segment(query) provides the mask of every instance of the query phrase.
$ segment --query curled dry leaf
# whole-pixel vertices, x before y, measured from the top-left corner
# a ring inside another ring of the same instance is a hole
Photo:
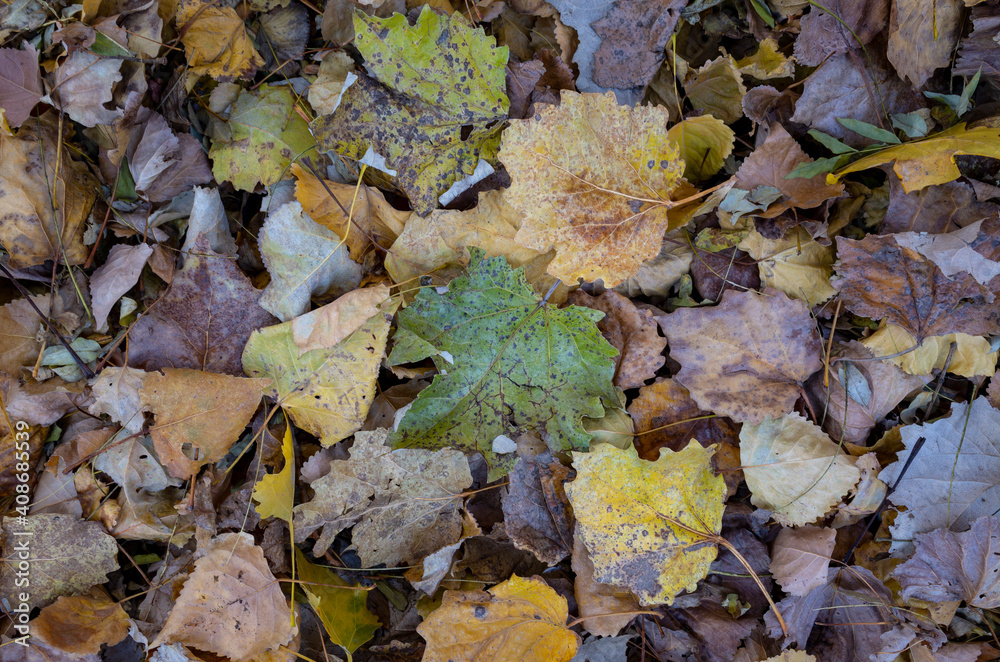
[[[574,523],[571,507],[565,493],[564,484],[571,473],[548,450],[538,455],[522,455],[509,475],[509,490],[502,498],[505,530],[517,548],[530,551],[543,562],[553,566],[571,553]]]
[[[641,460],[633,449],[623,450],[608,444],[600,444],[589,453],[573,453],[577,477],[566,489],[579,524],[579,533],[591,556],[596,581],[629,588],[643,605],[671,603],[680,592],[694,589],[705,576],[716,556],[716,539],[721,529],[725,482],[711,470],[711,450],[693,442],[680,452],[662,451],[656,462]]]
[[[751,230],[749,235],[739,244],[740,249],[745,251],[757,262],[762,286],[781,290],[790,297],[802,300],[810,306],[815,306],[831,298],[837,291],[828,283],[833,273],[834,255],[831,247],[820,244],[801,226],[797,226],[777,240],[768,239],[755,230]]]
[[[705,64],[691,74],[690,78],[685,84],[685,91],[694,108],[717,118],[730,125],[743,117],[742,101],[747,90],[743,83],[741,74],[734,59],[727,54]]]
[[[165,644],[177,643],[230,658],[236,662],[248,662],[291,641],[297,630],[292,625],[291,610],[278,582],[269,569],[262,550],[253,544],[253,536],[247,533],[227,533],[212,539],[186,581],[162,629],[150,646],[154,648]]]
[[[472,662],[485,659],[521,660],[525,662],[569,662],[579,646],[579,637],[566,627],[568,612],[567,602],[539,577],[523,578],[514,575],[508,580],[486,591],[446,591],[440,607],[434,611],[416,629],[428,643],[424,658],[425,662]]]
[[[901,327],[883,322],[877,331],[861,342],[877,357],[885,357],[883,361],[898,366],[908,373],[915,375],[930,375],[936,370],[943,370],[947,362],[948,372],[966,377],[992,375],[1000,357],[1000,350],[994,350],[987,338],[960,333],[928,337],[918,344],[912,334]],[[950,348],[954,342],[955,350]]]
[[[518,244],[540,251],[557,250],[548,272],[566,282],[602,279],[607,287],[614,287],[635,273],[643,261],[654,257],[668,228],[667,207],[671,192],[678,186],[684,166],[665,128],[669,116],[666,110],[654,106],[620,107],[611,93],[600,95],[564,92],[560,106],[542,109],[536,119],[513,121],[504,134],[500,157],[512,177],[512,185],[506,194],[507,201],[524,215],[524,221],[515,238]]]
[[[783,527],[774,541],[770,569],[774,579],[785,592],[793,596],[802,596],[825,584],[827,580],[829,566],[836,541],[836,530],[806,525],[795,529]]]
[[[724,122],[710,115],[704,115],[686,119],[672,126],[668,131],[668,137],[678,145],[680,158],[685,162],[684,178],[696,182],[709,178],[723,168],[726,159],[731,155],[735,142],[735,134]]]
[[[671,356],[683,366],[676,378],[686,387],[701,408],[744,422],[760,423],[766,417],[777,417],[791,410],[809,376],[821,367],[821,341],[808,310],[802,303],[770,289],[763,294],[726,290],[718,307],[680,309],[668,315],[657,317],[667,337]]]

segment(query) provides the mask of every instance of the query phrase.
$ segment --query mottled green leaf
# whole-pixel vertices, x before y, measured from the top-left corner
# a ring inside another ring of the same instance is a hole
[[[460,12],[446,18],[425,6],[413,27],[399,13],[386,20],[355,14],[356,46],[363,55],[369,72],[347,89],[336,112],[314,122],[314,132],[322,146],[359,161],[370,149],[385,158],[387,168],[396,172],[398,184],[409,197],[413,209],[423,216],[437,207],[438,197],[456,181],[472,173],[480,158],[494,163],[499,144],[499,134],[510,104],[505,92],[505,69],[509,49],[495,46],[495,40],[478,28],[469,27]]]
[[[290,87],[264,85],[257,89],[241,91],[230,112],[228,126],[231,132],[231,142],[213,142],[209,155],[213,162],[213,173],[219,182],[230,181],[237,190],[252,191],[258,183],[270,186],[288,175],[288,168],[294,160],[310,151],[316,145],[306,120],[294,109],[295,97]]]
[[[452,281],[444,295],[425,288],[412,305],[400,312],[390,366],[433,358],[439,372],[431,386],[421,392],[388,441],[396,447],[457,448],[467,452],[482,451],[490,467],[490,481],[507,473],[518,459],[515,453],[494,451],[495,440],[502,435],[514,440],[522,431],[538,431],[553,452],[588,449],[592,437],[583,426],[583,417],[602,418],[606,407],[617,407],[618,399],[613,383],[615,349],[599,334],[596,324],[601,312],[573,306],[561,310],[538,299],[524,278],[523,269],[512,270],[502,257],[484,259],[481,251],[473,248],[469,273]]]

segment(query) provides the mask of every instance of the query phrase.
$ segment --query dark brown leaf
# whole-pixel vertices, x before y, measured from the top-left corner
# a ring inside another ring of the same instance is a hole
[[[574,522],[571,508],[562,484],[574,473],[555,459],[548,450],[539,455],[522,455],[509,475],[510,484],[509,491],[502,499],[507,534],[518,549],[531,551],[538,559],[553,566],[572,552]]]

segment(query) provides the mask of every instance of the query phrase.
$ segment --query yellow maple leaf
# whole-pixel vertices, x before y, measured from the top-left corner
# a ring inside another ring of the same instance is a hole
[[[428,642],[422,662],[471,662],[481,660],[518,660],[522,662],[566,662],[573,658],[579,645],[578,635],[566,627],[568,608],[566,600],[539,578],[523,578],[513,575],[510,579],[486,591],[445,591],[441,606],[429,615],[416,631]]]
[[[657,256],[669,222],[670,193],[679,185],[684,166],[674,142],[667,134],[668,110],[652,106],[628,107],[618,105],[614,94],[580,94],[563,91],[561,105],[544,107],[532,120],[512,120],[504,133],[500,156],[513,180],[505,199],[524,215],[524,221],[514,240],[519,244],[544,253],[554,247],[558,251],[547,272],[571,284],[582,278],[588,281],[602,279],[607,287],[614,287],[635,273],[644,260]]]
[[[681,591],[694,589],[706,575],[717,554],[716,542],[721,526],[726,488],[723,478],[714,474],[711,463],[714,447],[705,449],[693,439],[684,450],[677,452],[662,448],[659,460],[652,462],[641,459],[633,448],[621,449],[608,444],[597,445],[590,453],[573,453],[573,463],[578,476],[566,489],[578,521],[580,535],[592,555],[595,580],[629,588],[643,605],[670,604]]]
[[[231,81],[238,78],[247,78],[253,75],[264,63],[244,25],[243,20],[232,7],[211,6],[198,0],[182,0],[178,6],[176,20],[191,72],[200,75],[207,75],[219,81]]]
[[[929,186],[947,183],[957,179],[961,174],[954,157],[961,154],[1000,158],[1000,128],[980,127],[967,130],[964,122],[925,139],[889,147],[862,158],[827,176],[828,183],[834,183],[845,175],[894,161],[893,169],[900,178],[906,194]]]

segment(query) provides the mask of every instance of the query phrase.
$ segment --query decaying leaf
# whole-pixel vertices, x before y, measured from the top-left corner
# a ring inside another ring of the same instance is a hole
[[[551,565],[556,564],[572,552],[574,522],[571,508],[565,493],[564,483],[570,475],[570,470],[563,466],[548,450],[538,455],[522,455],[509,475],[509,491],[502,498],[506,532],[516,547],[530,551],[540,560]]]
[[[789,594],[795,596],[802,596],[826,583],[830,563],[836,540],[836,531],[831,528],[823,528],[806,525],[796,528],[784,528],[779,532],[774,544],[770,570],[776,582]]]
[[[22,298],[14,300],[0,308],[0,361],[0,371],[9,375],[16,376],[22,366],[33,365],[41,349],[41,344],[37,339],[39,329],[42,323],[38,315],[27,300]],[[44,315],[48,313],[48,297],[37,296],[33,300]]]
[[[239,662],[248,662],[291,641],[296,632],[292,625],[291,611],[279,585],[268,566],[261,548],[254,545],[252,535],[245,533],[227,533],[214,538],[197,561],[163,627],[151,647],[178,642],[200,650],[212,652]]]
[[[587,631],[596,636],[605,637],[615,637],[635,616],[634,612],[642,609],[636,598],[628,589],[597,581],[594,576],[594,566],[590,554],[577,531],[573,539],[572,569],[576,575],[574,582],[574,592],[581,617],[585,619],[582,624]]]
[[[828,512],[860,480],[860,473],[851,457],[841,452],[840,448],[818,427],[800,415],[791,413],[776,419],[766,419],[760,424],[745,423],[740,434],[742,464],[754,505],[774,511],[776,520],[786,525],[795,526],[811,523]]]
[[[91,294],[97,331],[107,331],[107,318],[113,305],[136,284],[142,269],[153,251],[152,247],[145,244],[134,246],[119,244],[111,248],[107,261],[95,271],[91,279]]]
[[[331,639],[337,645],[352,653],[360,646],[370,640],[374,633],[381,625],[379,619],[369,611],[366,605],[367,593],[344,581],[330,568],[311,563],[298,548],[294,547],[297,560],[296,567],[308,599]]]
[[[177,5],[177,23],[189,65],[193,73],[210,76],[218,81],[229,81],[239,78],[250,78],[264,63],[244,25],[243,20],[232,7],[215,5],[197,0],[181,0]]]
[[[692,73],[691,78],[685,85],[685,91],[694,107],[723,121],[727,124],[731,124],[743,117],[742,101],[746,91],[741,74],[734,59],[730,56],[724,55],[705,64]]]
[[[641,460],[633,449],[623,450],[607,444],[598,445],[589,453],[574,452],[573,459],[578,476],[566,489],[579,524],[579,533],[591,555],[597,581],[629,588],[643,605],[671,603],[682,590],[692,590],[707,573],[717,554],[715,539],[721,529],[725,482],[711,470],[712,451],[693,442],[680,452],[662,451],[656,462]]]
[[[557,255],[548,268],[549,273],[569,283],[601,279],[612,288],[634,274],[643,261],[656,256],[669,223],[666,206],[684,168],[675,145],[665,129],[669,114],[664,109],[652,106],[634,107],[619,106],[611,92],[604,95],[563,93],[560,106],[542,109],[536,119],[514,120],[504,134],[500,157],[511,175],[512,185],[505,195],[508,202],[524,214],[524,221],[515,239],[519,244],[543,252],[555,247]]]
[[[1000,355],[1000,350],[994,350],[988,339],[963,333],[930,336],[918,344],[913,335],[903,328],[892,324],[883,323],[876,332],[862,341],[875,357],[885,357],[884,361],[898,366],[908,373],[915,375],[930,375],[936,370],[944,369],[947,362],[948,372],[967,377],[993,375]],[[950,349],[953,343],[956,349]]]
[[[64,596],[44,609],[31,622],[32,635],[39,638],[53,648],[76,655],[92,655],[100,653],[102,645],[112,646],[126,637],[129,631],[131,621],[120,604],[112,600],[103,589],[95,587],[86,595],[68,597]]]
[[[369,567],[384,563],[390,567],[419,560],[444,546],[457,542],[462,530],[462,519],[459,511],[462,491],[472,483],[468,462],[460,452],[448,449],[434,452],[416,449],[390,450],[385,443],[389,430],[356,433],[349,460],[336,460],[331,463],[330,472],[312,483],[316,495],[313,500],[295,507],[296,536],[303,540],[312,532],[322,528],[315,549],[317,553],[325,551],[339,532],[353,525],[353,544],[364,564]]]
[[[38,52],[30,43],[22,50],[7,48],[0,49],[0,106],[4,111],[4,117],[10,126],[18,127],[26,120],[43,95],[42,83],[39,71]]]
[[[814,239],[801,226],[797,226],[783,237],[775,240],[766,238],[754,229],[738,246],[745,251],[757,262],[762,286],[781,290],[790,297],[802,300],[812,307],[832,298],[837,292],[828,282],[833,274],[834,254],[830,247],[824,246]]]
[[[489,659],[515,659],[527,662],[569,662],[579,646],[579,637],[566,627],[568,612],[566,600],[551,588],[539,577],[523,578],[514,575],[508,580],[486,591],[445,591],[441,605],[418,626],[417,632],[429,642],[423,659],[427,662],[470,662]]]
[[[671,356],[683,366],[676,378],[688,389],[700,407],[742,422],[760,423],[766,417],[777,417],[791,411],[806,379],[821,366],[820,356],[821,342],[807,308],[801,303],[771,289],[763,294],[726,290],[718,306],[707,308],[683,308],[658,319],[667,337]]]
[[[697,182],[710,177],[718,172],[723,166],[725,161],[733,151],[735,134],[724,122],[710,115],[704,115],[686,119],[672,126],[668,131],[668,136],[679,146],[679,156],[685,163],[684,177],[691,181]]]
[[[918,89],[933,74],[934,69],[948,65],[962,28],[963,3],[959,0],[936,0],[930,3],[920,0],[893,0],[887,55],[901,77],[908,78]]]
[[[439,372],[430,387],[423,389],[388,441],[394,447],[457,448],[467,452],[482,451],[489,466],[491,480],[507,473],[517,461],[513,449],[497,445],[497,439],[519,437],[519,430],[538,430],[553,452],[587,448],[591,437],[582,426],[582,417],[601,418],[607,406],[617,406],[619,397],[612,386],[614,349],[599,334],[596,324],[598,312],[576,307],[558,310],[537,297],[524,279],[523,270],[512,270],[503,258],[484,258],[480,251],[473,251],[469,274],[452,280],[444,295],[429,289],[421,290],[414,303],[399,313],[390,366],[432,358]]]

